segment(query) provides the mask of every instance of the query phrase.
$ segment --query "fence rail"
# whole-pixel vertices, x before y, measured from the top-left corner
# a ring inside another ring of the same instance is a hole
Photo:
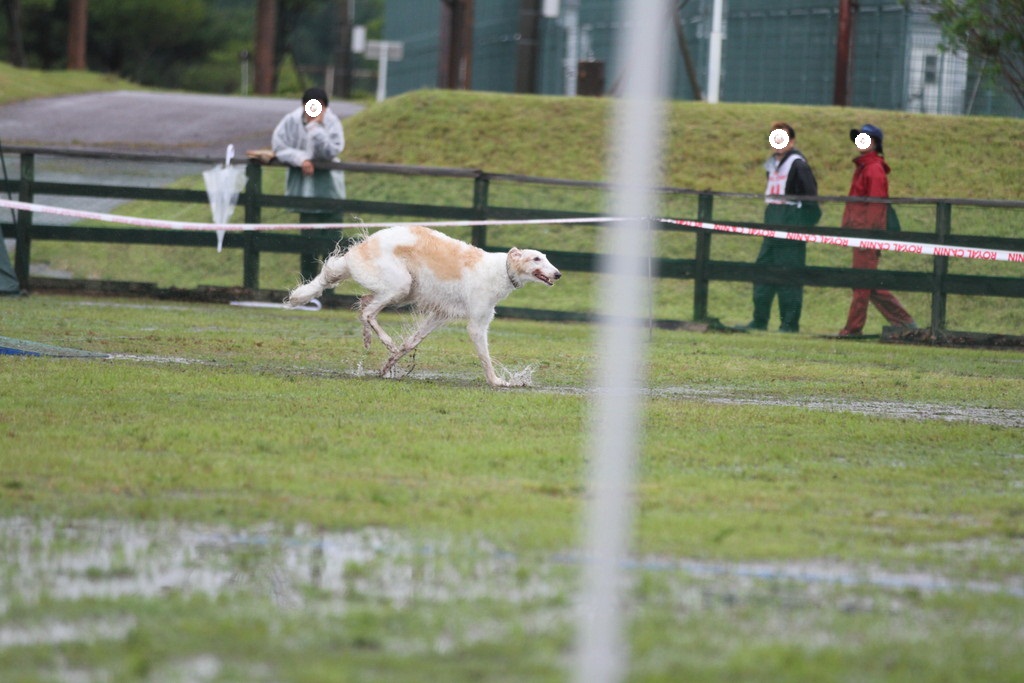
[[[936,335],[945,329],[947,296],[951,294],[1024,298],[1024,278],[949,274],[948,256],[934,256],[931,273],[820,267],[788,268],[765,267],[750,263],[711,260],[712,233],[691,227],[661,224],[660,230],[696,233],[694,258],[657,258],[652,266],[658,277],[694,280],[693,321],[708,321],[710,281],[758,282],[844,288],[880,288],[931,293],[931,332]],[[462,206],[377,201],[355,198],[338,201],[266,194],[263,190],[263,164],[254,160],[246,162],[247,185],[239,200],[246,223],[261,223],[263,208],[281,208],[296,211],[326,209],[337,212],[466,221],[578,218],[601,218],[594,213],[544,208],[501,207],[488,201],[491,181],[604,191],[611,187],[606,183],[489,173],[476,169],[425,167],[343,162],[317,165],[351,172],[460,179],[473,181],[472,205]],[[31,203],[37,195],[208,204],[205,191],[42,181],[35,180],[35,160],[40,155],[82,159],[168,163],[217,164],[219,159],[181,156],[75,151],[22,147],[6,150],[20,156],[19,177],[0,181],[0,193]],[[4,236],[16,239],[15,272],[23,289],[31,289],[30,266],[32,241],[42,240],[209,247],[209,234],[156,229],[49,225],[35,221],[31,212],[19,211],[15,222],[0,223]],[[308,262],[313,255],[329,253],[335,245],[338,234],[304,229],[297,234],[253,231],[227,233],[223,248],[243,250],[242,289],[259,294],[260,253],[297,253]],[[895,198],[887,200],[867,200],[906,205],[934,205],[935,213],[934,232],[900,232],[900,239],[968,248],[1024,251],[1024,239],[952,234],[952,208],[956,206],[989,208],[1024,209],[1024,202],[937,198]],[[658,190],[668,196],[690,195],[697,198],[697,221],[714,221],[714,199],[761,199],[760,195],[704,191],[665,187]],[[599,254],[548,250],[548,254],[563,270],[589,272],[597,270]],[[863,237],[866,231],[826,227],[800,227],[801,233],[834,236]],[[587,314],[511,309],[521,316],[551,319],[586,319]],[[472,243],[488,248],[486,225],[472,227]],[[738,226],[772,228],[761,223],[729,222]],[[848,197],[814,197],[818,201],[848,201]]]

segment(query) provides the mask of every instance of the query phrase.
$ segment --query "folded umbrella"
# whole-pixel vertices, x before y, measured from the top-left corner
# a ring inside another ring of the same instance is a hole
[[[203,177],[212,212],[213,222],[217,224],[227,224],[237,204],[239,196],[245,185],[245,166],[231,166],[231,160],[234,155],[234,146],[229,144],[226,150],[225,163],[203,172]],[[217,229],[217,252],[221,252],[224,238],[226,231]]]

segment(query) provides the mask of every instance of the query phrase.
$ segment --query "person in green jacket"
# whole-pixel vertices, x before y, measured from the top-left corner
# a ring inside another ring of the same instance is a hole
[[[766,180],[764,223],[770,226],[814,226],[822,216],[818,202],[788,198],[803,196],[818,196],[817,183],[812,170],[805,157],[795,146],[796,131],[787,122],[773,123],[769,141],[774,153],[765,161]],[[744,329],[766,330],[769,323],[773,301],[778,296],[781,332],[798,332],[802,307],[803,289],[801,285],[779,285],[755,281],[753,292],[753,319]],[[759,265],[793,268],[803,268],[806,261],[806,242],[765,237],[755,263]]]

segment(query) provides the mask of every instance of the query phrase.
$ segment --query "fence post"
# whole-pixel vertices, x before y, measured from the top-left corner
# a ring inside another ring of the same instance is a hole
[[[487,213],[489,186],[489,177],[483,173],[479,173],[474,180],[473,210],[477,217],[483,220],[487,218]],[[485,248],[487,240],[487,228],[483,225],[474,225],[472,229],[471,243],[479,248]]]
[[[694,275],[694,310],[693,317],[694,321],[703,321],[708,319],[708,307],[709,289],[708,268],[712,234],[710,230],[699,229],[696,235],[696,241]],[[705,222],[712,222],[714,196],[709,193],[700,193],[698,204],[698,221]]]
[[[29,286],[29,277],[31,246],[31,233],[32,211],[18,211],[16,230],[15,274],[22,290],[27,290]],[[19,201],[24,202],[33,202],[34,163],[35,155],[31,153],[22,153],[20,159]]]
[[[936,336],[946,328],[946,306],[947,296],[945,292],[945,282],[948,271],[948,256],[935,256],[933,262],[932,292],[931,305],[931,336]],[[945,244],[951,232],[951,216],[952,204],[940,201],[936,206],[936,244]]]
[[[247,180],[245,194],[245,223],[261,223],[262,164],[257,160],[253,159],[248,162],[246,169]],[[245,231],[243,235],[243,287],[250,290],[257,290],[259,286],[259,267],[260,255],[257,242],[260,234],[254,231]]]

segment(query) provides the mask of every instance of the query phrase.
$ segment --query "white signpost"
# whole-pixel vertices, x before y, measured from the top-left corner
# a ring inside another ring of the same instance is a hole
[[[389,61],[401,61],[404,57],[404,42],[400,41],[371,40],[366,39],[365,26],[357,26],[353,28],[352,49],[354,53],[363,54],[367,59],[378,60],[378,74],[376,94],[376,99],[379,103],[386,98],[388,65]]]

